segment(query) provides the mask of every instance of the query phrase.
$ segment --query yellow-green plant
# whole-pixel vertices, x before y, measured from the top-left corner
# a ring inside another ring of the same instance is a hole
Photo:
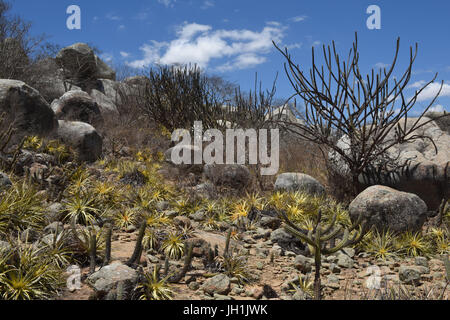
[[[147,229],[144,236],[142,244],[144,249],[146,250],[153,249],[157,249],[159,244],[159,239],[155,229],[150,227],[150,228]]]
[[[185,247],[185,244],[183,243],[182,236],[177,233],[173,232],[168,235],[168,236],[166,240],[162,243],[161,249],[164,251],[165,255],[172,259],[176,259],[176,260],[180,259],[183,255]]]
[[[378,259],[386,260],[386,259],[397,255],[397,249],[395,246],[395,240],[394,235],[391,231],[380,232],[377,230],[369,232],[361,243],[361,245],[365,251],[373,256]]]
[[[125,229],[129,227],[129,226],[136,225],[138,218],[137,210],[132,208],[123,208],[117,212],[114,218],[114,223],[117,227],[121,229]]]
[[[8,252],[0,252],[0,300],[43,300],[53,298],[62,287],[63,283],[62,271],[52,262],[52,257],[34,246],[27,244],[17,243],[12,246],[12,251]]]
[[[0,192],[0,233],[8,233],[8,231],[18,229],[23,230],[30,227],[39,229],[43,227],[45,223],[44,214],[44,209],[42,203],[43,199],[37,192],[37,190],[31,185],[23,181],[22,183],[16,182],[7,190]]]
[[[294,282],[290,282],[289,284],[292,288],[290,291],[294,293],[298,292],[302,295],[304,295],[306,299],[312,299],[314,296],[314,281],[310,280],[309,277],[307,277],[303,278],[303,275],[298,275],[298,285]]]
[[[96,222],[100,215],[100,209],[99,209],[95,199],[86,195],[75,194],[75,195],[64,201],[64,205],[65,219],[68,221],[76,221],[74,222],[84,225],[90,225]]]
[[[399,251],[408,256],[414,256],[412,257],[421,256],[428,256],[431,252],[431,246],[427,239],[419,232],[414,233],[410,232],[407,232],[400,236],[397,244]]]
[[[159,273],[159,268],[154,265],[153,272],[149,273],[144,273],[144,280],[137,286],[137,290],[141,290],[142,293],[139,299],[142,300],[172,300],[173,292],[170,286],[167,281],[168,277],[161,279]]]

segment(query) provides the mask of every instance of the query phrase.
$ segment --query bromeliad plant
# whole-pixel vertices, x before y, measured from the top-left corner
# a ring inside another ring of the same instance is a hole
[[[350,227],[345,227],[341,225],[336,225],[337,213],[335,213],[331,221],[328,225],[323,226],[322,213],[320,209],[313,230],[307,231],[300,228],[293,223],[288,217],[284,211],[280,211],[280,216],[284,223],[287,231],[302,241],[307,243],[311,252],[314,255],[315,263],[314,293],[316,301],[321,299],[321,282],[320,273],[322,262],[322,255],[329,255],[337,252],[346,247],[353,246],[360,242],[363,238],[365,234],[364,222],[361,226],[362,216]],[[335,245],[333,244],[338,237],[342,240]]]

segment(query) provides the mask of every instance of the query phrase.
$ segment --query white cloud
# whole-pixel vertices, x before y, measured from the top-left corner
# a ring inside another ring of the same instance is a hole
[[[249,53],[247,54],[243,54],[238,56],[234,61],[230,62],[228,62],[216,68],[217,71],[224,72],[239,69],[239,70],[243,69],[250,68],[263,63],[267,61],[268,60],[264,57],[253,53]]]
[[[434,82],[436,83],[431,83],[428,87],[424,89],[417,99],[418,102],[430,100],[434,98],[439,91],[441,87],[441,83],[440,83]],[[439,97],[450,97],[450,84],[444,83],[441,91]]]
[[[419,81],[417,81],[407,87],[408,88],[418,89],[424,86],[427,83],[423,80]]]
[[[288,50],[298,49],[302,48],[303,44],[304,43],[291,43],[293,44],[289,44],[285,46]]]
[[[314,41],[312,44],[312,46],[316,46],[314,47],[321,45],[321,41]]]
[[[387,64],[386,64],[382,62],[379,62],[375,64],[374,67],[380,69],[384,69],[389,67],[391,65]]]
[[[119,25],[118,28],[118,30],[124,30],[126,28],[125,25],[121,24],[123,25]]]
[[[305,15],[300,15],[302,16],[298,16],[290,18],[289,21],[294,22],[301,22],[307,19],[308,17]]]
[[[130,53],[122,51],[120,51],[120,55],[124,58],[126,58],[130,56]]]
[[[168,8],[169,7],[173,7],[175,2],[177,1],[175,0],[158,0],[159,3],[162,4]]]
[[[203,3],[203,4],[200,8],[203,10],[205,10],[209,8],[214,7],[215,5],[214,1],[209,0],[205,0]]]
[[[152,64],[156,63],[168,65],[196,63],[200,68],[206,68],[213,59],[230,59],[216,69],[224,71],[234,68],[242,69],[253,67],[266,61],[265,55],[273,48],[272,39],[276,42],[280,42],[284,36],[285,27],[268,24],[260,31],[245,30],[224,30],[226,29],[213,30],[212,26],[193,23],[186,23],[177,29],[177,38],[169,42],[163,42],[153,41],[149,44],[145,44],[140,48],[143,53],[143,58],[132,62],[128,62],[128,65],[136,68],[147,67]]]
[[[100,54],[100,57],[103,61],[108,62],[112,62],[114,57],[113,56],[112,54],[108,53],[104,53]]]
[[[445,110],[445,108],[441,105],[434,105],[436,106],[432,106],[429,110],[429,112],[444,112]]]

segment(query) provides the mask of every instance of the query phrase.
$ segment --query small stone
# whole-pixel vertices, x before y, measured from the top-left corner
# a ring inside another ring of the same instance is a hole
[[[193,291],[197,291],[200,287],[199,283],[195,282],[191,282],[188,284],[188,288]]]
[[[252,291],[252,297],[258,300],[262,298],[264,294],[264,292],[263,288],[259,287],[258,288],[254,288]]]
[[[344,254],[340,254],[338,257],[338,261],[337,264],[339,267],[348,268],[352,268],[354,264],[354,261],[348,255]]]
[[[295,268],[303,273],[307,273],[311,272],[312,268],[312,259],[306,257],[302,255],[297,255],[294,261],[294,266]]]
[[[265,265],[261,262],[259,262],[256,264],[256,268],[259,270],[263,270],[264,266]]]
[[[135,225],[130,225],[126,228],[126,232],[128,233],[132,233],[136,231],[137,229]]]
[[[296,254],[294,252],[290,251],[285,251],[285,256],[290,257],[296,257]]]
[[[429,264],[427,258],[423,257],[415,257],[414,262],[416,266],[420,266],[428,268],[429,266]]]
[[[198,211],[190,215],[189,218],[197,222],[201,222],[205,220],[206,218],[205,213],[201,210]]]
[[[155,264],[159,263],[159,259],[155,256],[148,254],[147,257],[150,262],[154,264]]]
[[[335,263],[331,263],[329,269],[332,273],[337,274],[341,273],[341,268],[337,265]]]
[[[351,258],[353,258],[355,255],[355,249],[351,248],[345,248],[341,250],[343,253],[347,255]]]
[[[275,217],[267,216],[263,216],[259,222],[259,224],[262,228],[266,229],[270,229],[274,230],[278,229],[281,225],[281,221],[279,218]]]
[[[419,268],[421,267],[413,266],[401,266],[399,270],[399,278],[403,283],[408,284],[413,284],[415,285],[419,283],[421,278],[422,272],[423,271]]]
[[[173,219],[173,223],[177,226],[182,227],[191,227],[191,221],[188,217],[184,216],[178,216]]]
[[[215,293],[214,296],[214,300],[230,301],[234,299],[233,298],[228,296]]]
[[[219,274],[219,275],[213,277],[205,281],[203,285],[201,287],[205,293],[212,295],[215,293],[222,294],[228,294],[231,288],[230,287],[230,280],[227,276],[223,274]]]

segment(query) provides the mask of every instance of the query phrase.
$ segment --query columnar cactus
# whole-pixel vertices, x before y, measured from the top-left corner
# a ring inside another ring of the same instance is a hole
[[[319,212],[316,223],[313,229],[308,232],[299,228],[291,221],[290,221],[285,212],[281,212],[280,215],[285,225],[285,229],[294,236],[307,243],[311,252],[314,256],[315,262],[315,278],[314,282],[315,300],[321,300],[321,286],[320,271],[322,262],[321,261],[322,255],[329,255],[337,252],[346,247],[354,245],[361,241],[365,233],[364,222],[361,226],[362,215],[350,228],[345,228],[341,225],[336,226],[336,222],[337,214],[334,215],[331,222],[328,226],[322,226],[322,213],[319,209]],[[342,239],[338,244],[327,247],[328,243],[333,241],[343,233]],[[351,238],[350,236],[351,232],[355,231],[358,227],[359,229]]]

